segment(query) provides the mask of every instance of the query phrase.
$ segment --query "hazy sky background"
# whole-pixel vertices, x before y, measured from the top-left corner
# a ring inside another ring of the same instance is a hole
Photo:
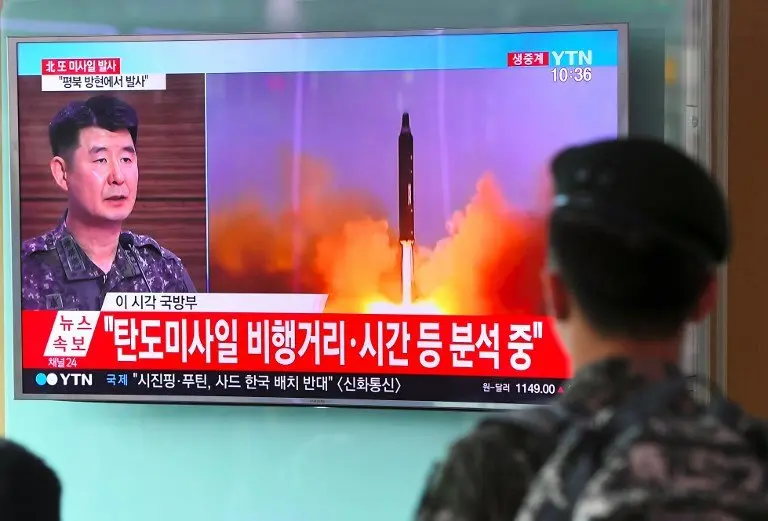
[[[258,193],[263,204],[283,208],[290,204],[290,193],[284,192],[280,158],[295,152],[321,159],[330,164],[337,184],[365,190],[380,199],[394,227],[397,219],[397,143],[402,111],[409,111],[415,143],[415,212],[417,241],[429,245],[445,235],[445,222],[453,212],[463,208],[474,194],[476,181],[484,172],[493,172],[508,201],[523,209],[530,207],[538,189],[535,180],[550,156],[565,145],[617,135],[617,73],[615,68],[594,68],[590,83],[555,83],[547,67],[483,70],[227,74],[207,76],[207,109],[208,199],[210,211],[226,207],[246,193]]]

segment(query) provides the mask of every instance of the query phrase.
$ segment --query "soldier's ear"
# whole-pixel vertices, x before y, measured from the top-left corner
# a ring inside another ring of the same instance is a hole
[[[689,319],[694,322],[697,322],[705,318],[713,311],[716,306],[718,297],[718,286],[716,277],[712,276],[705,290],[701,296]]]
[[[546,305],[547,305],[547,314],[558,320],[564,320],[568,319],[571,313],[571,307],[570,296],[560,274],[556,270],[545,269],[542,274],[542,281]]]
[[[50,162],[50,170],[55,182],[63,191],[68,192],[68,184],[66,166],[65,160],[59,156],[53,157]]]

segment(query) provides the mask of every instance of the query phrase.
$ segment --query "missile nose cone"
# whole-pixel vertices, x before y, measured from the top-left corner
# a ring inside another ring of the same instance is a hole
[[[405,111],[402,115],[401,131],[402,130],[410,130],[410,120],[409,113]]]

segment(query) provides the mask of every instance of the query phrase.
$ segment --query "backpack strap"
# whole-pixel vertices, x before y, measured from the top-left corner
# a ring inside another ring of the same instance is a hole
[[[576,447],[572,452],[579,458],[573,464],[572,470],[564,484],[567,497],[570,505],[575,504],[588,480],[600,467],[607,452],[615,443],[632,429],[649,421],[653,415],[664,410],[674,398],[687,390],[692,378],[680,377],[646,386],[633,393],[613,411],[610,419],[604,425],[575,425],[563,435],[563,443],[569,443]],[[744,429],[739,425],[744,417],[744,412],[737,404],[731,401],[717,388],[712,388],[712,400],[707,410],[724,424],[742,434],[755,449],[757,455],[768,462],[768,429],[758,422],[753,422]]]
[[[566,503],[544,502],[537,514],[537,519],[543,521],[558,521],[571,519],[571,508],[576,505],[590,479],[604,464],[604,460],[610,450],[625,441],[631,444],[635,431],[639,436],[642,431],[637,427],[646,424],[655,415],[665,410],[675,398],[688,391],[691,378],[679,377],[650,384],[632,393],[610,413],[610,417],[603,424],[599,416],[594,416],[588,421],[570,421],[556,442],[562,449],[563,460],[559,462],[562,481],[562,492]],[[743,434],[755,448],[756,453],[768,461],[768,426],[758,422],[748,422],[743,425],[744,414],[740,407],[726,398],[719,390],[715,389],[709,409],[723,423]]]
[[[638,426],[646,423],[653,415],[661,410],[676,396],[687,389],[688,381],[684,378],[677,378],[646,386],[630,394],[628,398],[613,411],[609,420],[603,424],[596,424],[594,416],[591,422],[577,424],[570,428],[563,437],[562,443],[570,447],[571,460],[568,464],[570,469],[563,484],[565,496],[569,505],[575,505],[589,480],[602,465],[606,454],[622,436]],[[540,519],[553,519],[554,512],[545,512],[548,516]]]

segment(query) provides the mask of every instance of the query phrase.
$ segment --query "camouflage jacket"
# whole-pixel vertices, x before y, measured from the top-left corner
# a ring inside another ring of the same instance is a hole
[[[23,242],[21,250],[21,291],[22,309],[29,310],[53,309],[58,310],[99,310],[107,293],[122,292],[184,293],[195,292],[194,286],[180,259],[150,237],[127,231],[121,233],[115,259],[109,272],[105,273],[91,261],[70,233],[63,221],[53,230]]]
[[[434,469],[418,508],[417,521],[508,521],[520,514],[526,519],[525,512],[520,512],[529,487],[550,454],[542,455],[540,438],[512,423],[496,422],[484,422],[467,436],[453,444],[446,459]],[[680,376],[678,368],[660,365],[642,366],[627,359],[612,359],[596,363],[579,371],[570,382],[568,390],[562,397],[562,405],[576,417],[608,413],[634,392],[651,381]],[[699,417],[708,411],[686,392],[670,404],[669,416],[691,415]],[[553,481],[547,484],[547,488],[564,486],[556,474],[548,475]],[[740,421],[747,422],[752,420],[745,415]]]

